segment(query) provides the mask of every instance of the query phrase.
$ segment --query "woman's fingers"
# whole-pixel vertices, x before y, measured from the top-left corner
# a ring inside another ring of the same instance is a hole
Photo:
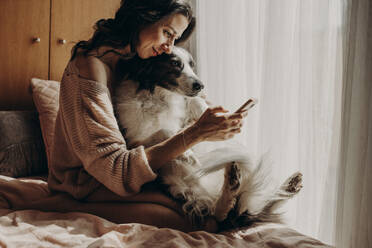
[[[229,111],[225,109],[221,106],[216,106],[218,107],[208,108],[208,109],[210,113],[225,113],[229,112]]]
[[[219,107],[208,108],[195,124],[197,125],[201,136],[203,136],[205,140],[213,141],[224,140],[232,138],[237,134],[241,132],[241,128],[243,124],[243,119],[246,115],[247,111],[243,111],[236,113],[218,115],[217,113],[227,113],[228,111],[221,106],[217,106]]]
[[[241,132],[241,128],[239,127],[240,128],[236,128],[229,130],[233,133],[240,133]]]
[[[247,116],[247,111],[241,111],[243,112],[234,113],[227,117],[230,119],[241,119]]]
[[[242,114],[243,118],[245,118],[248,114],[248,110],[243,110],[245,111],[238,112]]]
[[[242,114],[232,114],[232,115],[226,118],[224,122],[227,123],[231,127],[229,128],[234,127],[241,127],[243,123],[243,118],[244,118]]]

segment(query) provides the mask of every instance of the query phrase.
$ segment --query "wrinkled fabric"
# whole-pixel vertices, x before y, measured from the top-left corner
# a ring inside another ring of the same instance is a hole
[[[27,179],[14,179],[0,175],[0,246],[7,247],[171,247],[232,247],[236,248],[243,247],[266,247],[271,248],[294,247],[298,248],[313,247],[330,247],[313,238],[301,234],[294,230],[289,228],[284,225],[271,223],[254,225],[250,227],[242,228],[216,234],[200,231],[187,233],[168,228],[160,228],[148,225],[133,223],[117,224],[91,214],[76,212],[59,213],[55,212],[44,212],[36,210],[16,210],[17,206],[31,207],[41,201],[47,202],[55,197],[62,199],[61,204],[66,206],[58,206],[59,211],[66,211],[72,205],[80,204],[69,196],[61,194],[53,195],[49,192],[46,181],[37,178]]]

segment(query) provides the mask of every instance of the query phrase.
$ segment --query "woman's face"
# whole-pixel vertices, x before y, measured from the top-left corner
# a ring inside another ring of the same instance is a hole
[[[188,19],[184,15],[180,14],[176,14],[166,17],[155,23],[143,29],[139,34],[139,42],[136,48],[139,57],[144,59],[162,54],[163,52],[167,53],[171,53],[174,45],[174,41],[180,37],[189,24]]]

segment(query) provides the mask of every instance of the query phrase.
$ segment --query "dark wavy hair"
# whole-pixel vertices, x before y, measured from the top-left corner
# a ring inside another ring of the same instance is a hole
[[[180,38],[175,41],[175,45],[181,43],[187,40],[191,35],[195,27],[195,18],[188,0],[122,0],[120,8],[117,11],[114,18],[104,19],[97,21],[94,27],[95,31],[91,39],[87,41],[81,41],[76,44],[72,50],[71,60],[75,57],[78,49],[80,48],[84,50],[82,54],[86,55],[91,51],[101,46],[105,45],[118,49],[123,48],[129,44],[131,48],[131,52],[134,53],[139,39],[139,33],[146,27],[157,22],[167,16],[174,14],[181,14],[185,16],[190,23]],[[113,52],[123,57],[123,55],[114,50],[110,50],[104,53]]]

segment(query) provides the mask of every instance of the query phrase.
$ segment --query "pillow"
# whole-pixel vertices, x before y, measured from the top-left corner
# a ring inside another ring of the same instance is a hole
[[[31,86],[33,99],[38,113],[39,113],[39,117],[42,135],[44,141],[46,153],[48,158],[50,158],[50,149],[53,143],[55,123],[59,106],[59,95],[60,83],[56,81],[39,79],[37,78],[31,78]]]
[[[40,128],[39,123],[38,115],[36,111],[0,111],[0,174],[3,175],[13,177],[21,177],[45,174],[47,173],[47,160]]]

